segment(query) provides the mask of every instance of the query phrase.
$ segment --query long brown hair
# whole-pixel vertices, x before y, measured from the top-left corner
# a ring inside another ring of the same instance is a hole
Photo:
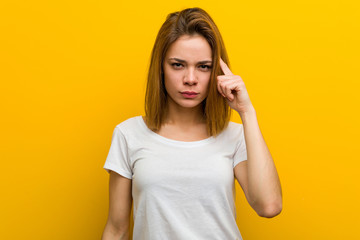
[[[170,13],[161,27],[158,33],[152,52],[148,75],[145,102],[145,106],[146,122],[149,128],[156,131],[159,130],[167,114],[167,94],[164,83],[163,68],[163,62],[167,51],[170,45],[183,35],[190,35],[199,34],[205,38],[209,44],[212,50],[212,60],[213,60],[208,92],[208,95],[202,103],[202,107],[203,115],[206,120],[207,127],[207,131],[210,136],[218,135],[228,125],[231,115],[231,110],[224,97],[219,94],[217,88],[217,81],[216,77],[223,74],[219,62],[220,56],[229,67],[229,61],[222,37],[216,25],[207,12],[200,8],[188,8],[181,11]]]

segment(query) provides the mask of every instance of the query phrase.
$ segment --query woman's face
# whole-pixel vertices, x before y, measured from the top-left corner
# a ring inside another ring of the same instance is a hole
[[[212,65],[212,51],[210,46],[204,37],[200,35],[195,35],[191,36],[187,35],[183,35],[172,44],[170,46],[167,52],[163,63],[165,87],[168,94],[168,102],[170,106],[176,105],[176,107],[192,108],[197,106],[207,97]]]

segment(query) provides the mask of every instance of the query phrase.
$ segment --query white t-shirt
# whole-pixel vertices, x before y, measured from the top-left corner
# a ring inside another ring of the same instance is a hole
[[[141,116],[136,116],[123,121],[115,127],[109,152],[103,168],[108,172],[112,170],[125,177],[132,180],[133,214],[134,223],[133,240],[242,240],[236,221],[234,173],[233,169],[238,163],[247,159],[246,145],[244,137],[243,125],[230,121],[228,127],[216,137],[211,137],[203,140],[188,142],[173,140],[162,136],[149,129]]]

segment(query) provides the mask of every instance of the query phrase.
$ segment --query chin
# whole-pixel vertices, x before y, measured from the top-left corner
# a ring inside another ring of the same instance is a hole
[[[197,107],[202,104],[201,103],[202,101],[185,100],[180,101],[182,102],[177,102],[178,105],[185,108],[192,108]]]
[[[188,108],[193,108],[201,106],[204,99],[189,99],[179,98],[175,100],[173,100],[175,99],[170,97],[168,100],[173,104],[179,106],[179,107]]]

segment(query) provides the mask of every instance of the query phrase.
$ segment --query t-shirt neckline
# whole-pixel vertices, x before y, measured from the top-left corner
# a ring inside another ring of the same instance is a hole
[[[142,116],[139,116],[137,117],[140,124],[146,132],[148,132],[151,136],[152,137],[166,144],[175,145],[177,146],[192,147],[204,145],[212,142],[215,141],[215,137],[213,136],[210,137],[202,140],[194,141],[186,142],[188,141],[181,141],[168,138],[167,138],[156,133],[150,129],[149,129],[144,120]]]

